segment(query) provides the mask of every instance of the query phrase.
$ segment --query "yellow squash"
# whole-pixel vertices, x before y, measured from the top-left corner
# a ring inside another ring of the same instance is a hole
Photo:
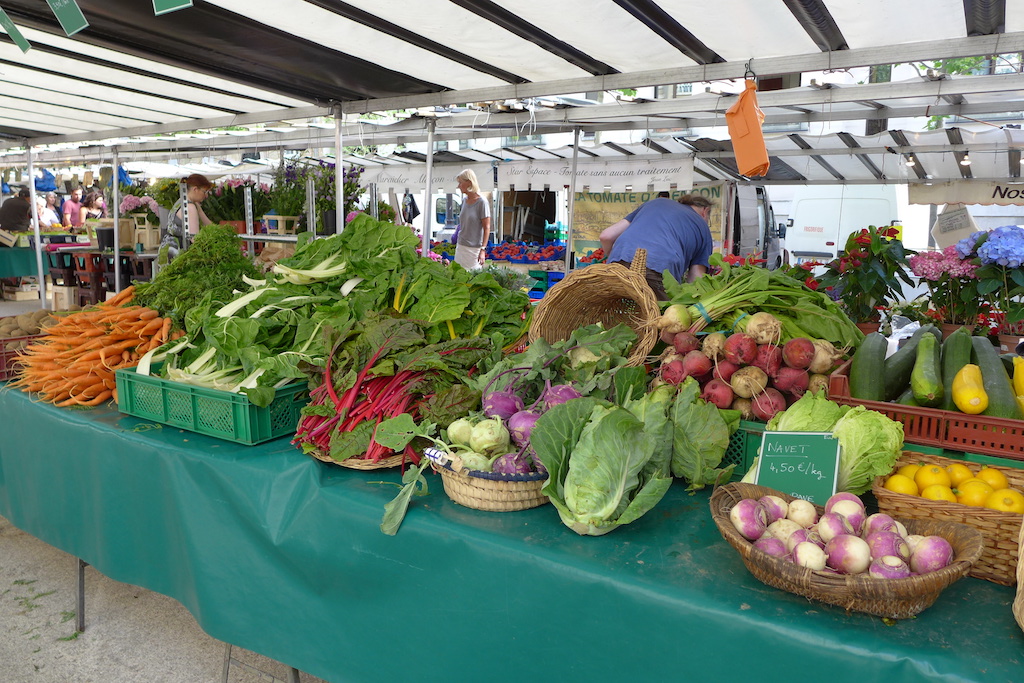
[[[1020,397],[1024,397],[1024,357],[1018,356],[1013,357],[1013,377],[1012,384],[1016,396]]]
[[[984,388],[981,371],[977,364],[967,364],[957,372],[953,380],[952,387],[953,402],[960,411],[966,414],[980,414],[989,406],[989,398]]]

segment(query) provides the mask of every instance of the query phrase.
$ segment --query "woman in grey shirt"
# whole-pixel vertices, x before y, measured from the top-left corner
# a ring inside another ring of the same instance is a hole
[[[482,267],[486,258],[486,247],[489,238],[491,221],[489,202],[480,195],[479,183],[474,171],[467,168],[457,176],[458,188],[466,197],[460,212],[460,225],[455,256],[455,262],[468,270],[476,270]]]

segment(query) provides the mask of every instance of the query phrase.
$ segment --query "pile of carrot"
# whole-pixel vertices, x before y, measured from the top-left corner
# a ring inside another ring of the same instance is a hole
[[[110,299],[96,306],[61,317],[58,322],[46,329],[46,334],[27,347],[18,361],[17,378],[10,384],[28,392],[38,393],[42,399],[60,406],[96,406],[112,399],[117,402],[115,371],[119,368],[134,367],[146,352],[184,334],[182,330],[172,331],[171,317],[161,317],[155,309],[130,304],[135,287],[128,287]]]

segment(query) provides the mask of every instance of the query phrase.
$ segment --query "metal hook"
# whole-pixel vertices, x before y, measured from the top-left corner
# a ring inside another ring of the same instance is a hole
[[[744,78],[756,78],[756,74],[753,71],[751,67],[752,60],[748,60],[745,64],[745,69]]]

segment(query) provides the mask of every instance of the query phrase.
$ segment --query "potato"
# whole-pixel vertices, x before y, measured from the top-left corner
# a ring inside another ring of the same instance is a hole
[[[25,336],[29,336],[27,332],[20,328],[15,328],[8,334],[7,338],[21,337]]]
[[[32,314],[30,313],[24,313],[17,316],[16,319],[18,325],[21,329],[26,330],[32,325],[33,321]]]

